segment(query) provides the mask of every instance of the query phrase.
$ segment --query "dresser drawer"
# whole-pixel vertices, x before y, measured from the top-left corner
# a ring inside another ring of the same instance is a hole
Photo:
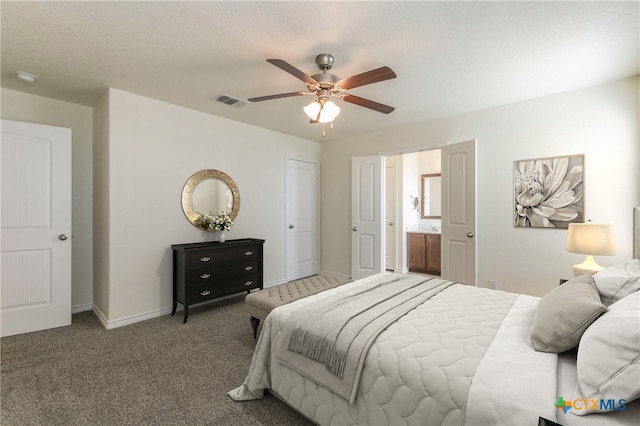
[[[240,277],[236,277],[221,281],[216,284],[216,291],[223,295],[239,292],[246,291],[260,287],[259,278],[259,274],[250,274]]]
[[[188,298],[189,304],[193,304],[216,298],[216,297],[220,296],[215,292],[215,284],[211,283],[198,286],[194,286],[189,289]]]
[[[212,265],[219,265],[226,262],[247,259],[258,259],[258,255],[259,251],[257,247],[238,247],[225,250],[219,250],[201,251],[188,254],[188,262],[192,267],[196,267]]]
[[[191,275],[191,279],[189,285],[200,285],[206,283],[215,281],[226,278],[248,274],[253,274],[257,272],[259,267],[259,263],[257,259],[250,259],[245,261],[222,264],[216,267],[206,267],[192,270]]]
[[[204,284],[190,287],[189,292],[189,303],[196,303],[231,294],[246,291],[257,288],[259,288],[259,278],[258,274],[252,274],[242,277],[236,277],[211,283]]]

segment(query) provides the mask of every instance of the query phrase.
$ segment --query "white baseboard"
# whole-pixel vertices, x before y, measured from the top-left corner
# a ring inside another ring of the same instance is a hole
[[[91,311],[93,308],[92,304],[90,303],[86,303],[88,304],[84,304],[72,306],[72,314],[74,314],[87,311]]]
[[[93,310],[94,312],[105,329],[112,329],[151,319],[166,315],[170,315],[172,311],[172,307],[165,308],[134,315],[111,321],[107,320],[105,316],[97,307],[93,306]],[[223,301],[226,299],[234,298],[246,292],[240,292],[195,304],[191,304],[189,308],[197,307],[201,305]],[[183,304],[178,303],[176,314],[184,310]]]
[[[287,282],[286,280],[277,280],[279,281],[274,281],[269,283],[263,284],[263,289],[264,289],[277,286],[283,284]]]
[[[116,320],[111,321],[107,320],[104,314],[94,305],[92,309],[99,320],[105,329],[112,329],[132,324],[165,315],[170,314],[173,308],[166,308],[135,315]]]
[[[106,318],[102,312],[94,305],[93,304],[92,309],[93,311],[96,316],[103,326],[104,328],[108,328],[107,326],[108,322],[106,319]]]

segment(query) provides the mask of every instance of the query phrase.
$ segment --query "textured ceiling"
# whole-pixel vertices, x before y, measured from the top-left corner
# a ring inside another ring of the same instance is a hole
[[[174,2],[1,2],[1,87],[91,106],[105,89],[111,87],[311,140],[322,141],[320,124],[310,124],[301,110],[310,97],[284,98],[235,108],[211,101],[220,92],[244,99],[306,89],[303,82],[266,62],[267,57],[282,59],[310,75],[318,72],[313,59],[318,53],[329,52],[336,58],[332,72],[343,78],[385,65],[396,71],[397,79],[352,89],[352,94],[396,107],[394,112],[387,115],[339,101],[342,111],[324,140],[342,138],[411,123],[478,110],[603,83],[639,74],[639,2]],[[38,81],[28,85],[14,78],[17,71],[33,73]]]

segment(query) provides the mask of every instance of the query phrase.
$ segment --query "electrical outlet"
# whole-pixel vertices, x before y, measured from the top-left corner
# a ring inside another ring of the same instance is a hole
[[[489,280],[489,288],[491,289],[495,289],[493,290],[497,289],[497,281],[495,280]]]

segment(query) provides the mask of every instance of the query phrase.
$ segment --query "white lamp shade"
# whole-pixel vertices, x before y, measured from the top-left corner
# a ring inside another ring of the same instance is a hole
[[[303,109],[306,115],[312,120],[316,120],[318,116],[318,112],[320,111],[320,105],[317,101],[313,101],[305,107]]]
[[[591,255],[616,255],[616,248],[613,233],[612,225],[608,224],[596,224],[588,222],[589,223],[573,223],[569,224],[566,246],[566,250],[569,252]]]
[[[586,259],[581,263],[573,266],[574,276],[579,276],[585,274],[592,275],[598,272],[604,268],[597,263],[592,255],[616,255],[616,249],[613,234],[612,225],[589,223],[575,223],[569,224],[566,247],[567,252],[579,253],[587,255]]]
[[[340,108],[332,101],[326,101],[322,109],[321,116],[318,122],[324,123],[328,123],[333,121],[338,116],[340,112]]]

